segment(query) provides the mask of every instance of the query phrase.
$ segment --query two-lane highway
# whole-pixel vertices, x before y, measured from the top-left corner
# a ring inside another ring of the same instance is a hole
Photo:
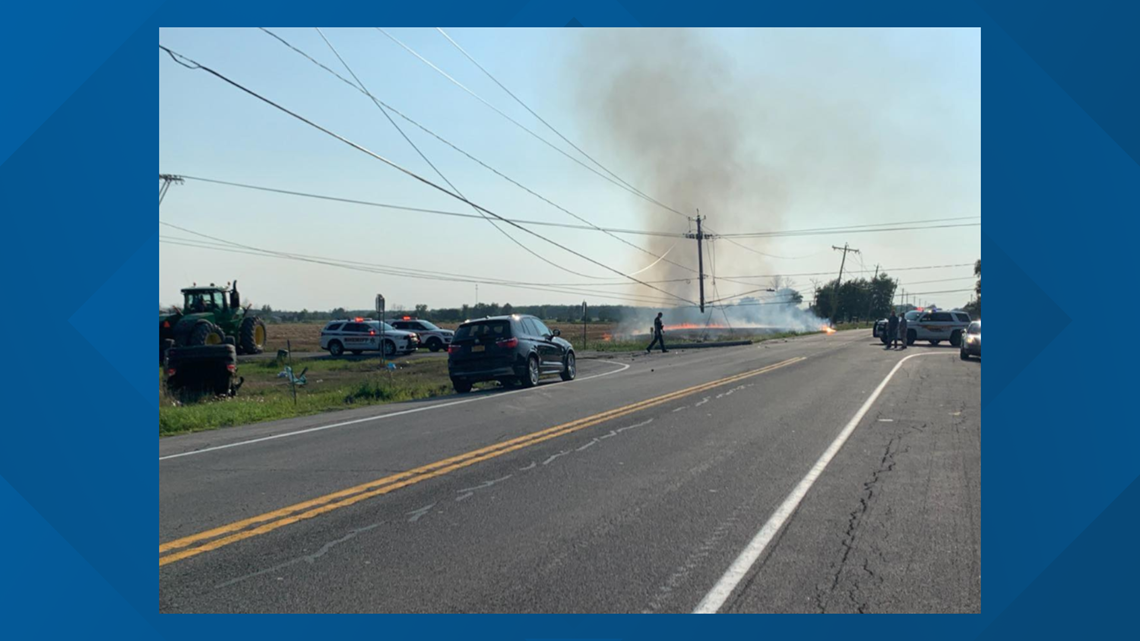
[[[702,607],[711,611],[977,611],[980,607],[980,363],[959,361],[956,350],[916,346],[903,352],[885,351],[863,330],[739,348],[631,356],[582,363],[579,381],[375,408],[160,440],[160,609],[172,612],[690,612]]]

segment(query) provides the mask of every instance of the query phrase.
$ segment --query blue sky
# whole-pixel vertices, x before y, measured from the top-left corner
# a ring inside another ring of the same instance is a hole
[[[684,211],[697,206],[719,232],[762,231],[980,215],[980,32],[976,30],[732,30],[453,29],[447,33],[540,115],[626,181]],[[447,218],[275,195],[189,181],[173,187],[160,208],[160,219],[198,232],[265,249],[501,279],[548,283],[595,282],[542,263],[480,220]],[[159,55],[160,171],[417,207],[466,212],[463,205],[199,71],[188,70]],[[327,29],[325,33],[373,94],[517,181],[597,225],[682,232],[686,221],[604,181],[524,133],[373,29]],[[162,29],[159,41],[425,177],[437,178],[368,99],[256,29]],[[315,309],[368,307],[378,291],[393,305],[455,306],[475,302],[474,285],[341,270],[335,267],[162,244],[160,248],[160,302],[175,302],[182,286],[239,279],[244,295],[257,305]],[[847,265],[899,267],[971,262],[980,256],[980,227],[905,232],[812,236],[741,243],[781,258],[764,257],[718,240],[714,244],[719,275],[838,271],[840,255],[829,247],[847,241],[864,252]],[[576,223],[572,218],[487,171],[399,119],[419,148],[472,200],[508,217]],[[391,33],[499,108],[553,142],[559,140],[490,81],[433,29],[392,29]],[[655,259],[603,234],[538,227],[537,231],[622,272],[641,270]],[[483,284],[478,300],[503,303],[574,302],[592,298],[579,292],[544,292]],[[907,282],[969,277],[970,268],[895,273],[911,292],[969,288],[969,280],[907,286]],[[613,274],[516,231],[529,248],[573,271],[610,280]],[[344,70],[314,29],[273,30],[341,74]],[[685,265],[696,266],[693,242],[623,237]],[[615,296],[664,296],[632,285],[591,288]],[[965,292],[925,297],[943,306],[960,305],[970,297]],[[668,279],[676,269],[661,263],[638,277]],[[721,280],[720,293],[726,297],[751,287]],[[685,298],[695,296],[695,283],[666,286]],[[810,277],[795,277],[798,289],[811,289]],[[184,237],[188,234],[162,227],[161,234]]]

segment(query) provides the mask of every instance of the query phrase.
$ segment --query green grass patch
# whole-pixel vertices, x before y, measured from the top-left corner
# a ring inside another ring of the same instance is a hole
[[[246,379],[236,398],[174,398],[165,391],[160,371],[160,398],[159,419],[160,437],[309,415],[342,409],[443,396],[453,393],[445,359],[424,359],[399,363],[396,370],[390,372],[379,367],[379,359],[364,361],[295,361],[294,366],[296,373],[308,366],[307,385],[298,386],[295,406],[290,385],[286,379],[276,377],[283,366],[271,360],[240,364],[238,372]]]

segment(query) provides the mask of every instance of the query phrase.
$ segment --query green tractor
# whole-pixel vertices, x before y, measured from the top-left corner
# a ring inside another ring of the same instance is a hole
[[[263,351],[267,336],[265,323],[258,317],[250,314],[248,307],[241,307],[236,280],[232,287],[219,287],[213,284],[206,287],[195,286],[181,290],[184,297],[184,304],[181,309],[175,306],[170,314],[160,314],[160,363],[165,357],[166,350],[174,346],[179,347],[230,344],[235,346],[239,354],[257,354]]]

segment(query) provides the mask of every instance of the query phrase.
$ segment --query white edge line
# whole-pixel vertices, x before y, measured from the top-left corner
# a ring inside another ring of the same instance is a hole
[[[809,490],[844,444],[896,373],[907,360],[919,356],[940,355],[936,353],[911,354],[900,360],[872,393],[840,433],[786,498],[713,587],[694,609],[693,614],[716,614],[748,573],[777,533],[798,507]]]
[[[209,452],[315,432],[417,413],[425,411],[440,409],[524,392],[538,390],[544,387],[528,388],[470,398],[456,401],[363,418],[310,428],[242,441],[175,454],[158,457],[159,461],[207,453]],[[560,388],[573,383],[589,380],[618,373],[630,368],[630,364],[615,362],[610,363],[620,365],[621,369],[614,370],[582,378],[577,378],[573,381],[565,382],[555,387]]]

